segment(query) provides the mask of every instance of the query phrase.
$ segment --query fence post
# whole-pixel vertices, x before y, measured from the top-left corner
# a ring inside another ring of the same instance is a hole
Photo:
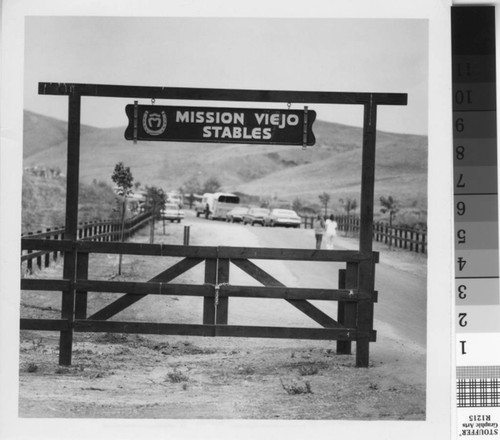
[[[37,255],[36,262],[38,263],[36,263],[39,270],[43,269],[42,268],[42,257],[40,254],[38,257]],[[36,234],[40,234],[43,232],[40,230],[36,232],[38,233]]]
[[[226,295],[226,297],[219,297],[215,304],[216,310],[216,324],[222,324],[227,325],[228,321],[228,305],[229,299]],[[218,266],[217,283],[220,284],[229,282],[229,269],[230,263],[229,259],[218,259]]]
[[[357,328],[357,306],[356,302],[344,302],[342,317],[343,321],[341,323],[346,327],[352,329]],[[350,263],[346,263],[345,278],[345,289],[358,289],[358,263],[348,262]],[[337,341],[337,352],[340,354],[351,354],[352,346],[351,341]]]
[[[54,263],[56,260],[57,262],[58,254],[57,250],[53,252],[53,259]],[[59,234],[57,233],[55,234],[54,234],[53,238],[54,240],[58,240],[59,236]]]
[[[45,268],[49,267],[50,263],[50,252],[46,252],[45,255],[45,260],[44,264]],[[52,230],[49,228],[47,228],[46,232],[48,233]],[[50,235],[49,237],[48,235],[46,239],[50,239]]]
[[[337,340],[337,354],[350,354],[351,347],[350,346],[350,341],[343,341]],[[338,306],[337,319],[338,323],[344,325],[345,323],[345,301],[338,301]],[[346,281],[346,269],[339,269],[338,274],[338,285],[339,289],[345,289]]]
[[[211,297],[204,297],[203,308],[203,324],[215,324],[215,297],[209,296]],[[217,259],[206,259],[205,264],[205,277],[204,282],[211,285],[215,286],[217,282]]]
[[[78,210],[79,176],[80,148],[80,129],[81,95],[72,93],[68,95],[68,117],[66,187],[66,197],[65,236],[74,243],[74,248],[70,251],[64,252],[64,258],[63,277],[73,282],[75,281],[76,269],[76,246],[78,231]],[[74,285],[71,285],[68,290],[62,292],[61,318],[67,322],[67,328],[60,331],[59,356],[59,365],[71,365],[72,354],[75,295]]]
[[[32,274],[33,272],[32,263],[32,259],[30,258],[28,259],[27,260],[27,270],[29,274]],[[32,251],[33,250],[29,249],[27,251],[27,255],[29,255]],[[28,236],[33,235],[33,233],[32,232],[28,232]]]
[[[75,319],[86,319],[87,315],[87,299],[88,295],[87,291],[76,290],[75,307]],[[77,254],[76,279],[87,280],[88,278],[88,274],[89,252],[78,252]]]

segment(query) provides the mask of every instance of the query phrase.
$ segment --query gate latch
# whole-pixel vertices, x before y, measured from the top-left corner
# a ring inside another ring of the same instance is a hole
[[[215,293],[215,297],[214,302],[215,300],[215,307],[217,307],[219,303],[219,295],[220,287],[223,286],[229,286],[229,283],[221,283],[219,284],[215,284],[214,287]]]

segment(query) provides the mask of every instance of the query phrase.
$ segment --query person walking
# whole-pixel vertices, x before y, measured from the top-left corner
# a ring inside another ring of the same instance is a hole
[[[333,213],[326,221],[325,224],[325,231],[326,249],[331,250],[335,249],[334,248],[334,241],[335,237],[337,234],[337,223],[334,219]]]
[[[314,221],[314,222],[313,226],[316,240],[316,249],[321,249],[322,240],[325,228],[325,224],[323,218],[319,213]]]

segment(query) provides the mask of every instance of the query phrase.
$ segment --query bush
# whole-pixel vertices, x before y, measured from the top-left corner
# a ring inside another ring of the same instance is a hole
[[[37,371],[38,371],[39,368],[37,364],[33,363],[30,363],[27,367],[27,372],[29,373],[33,373]]]
[[[280,379],[283,389],[290,395],[308,394],[312,394],[312,390],[311,385],[309,381],[305,381],[304,384],[300,384],[294,381],[292,381],[288,384],[286,384]]]
[[[189,378],[183,373],[177,370],[173,370],[175,371],[168,373],[168,380],[173,383],[187,382]]]

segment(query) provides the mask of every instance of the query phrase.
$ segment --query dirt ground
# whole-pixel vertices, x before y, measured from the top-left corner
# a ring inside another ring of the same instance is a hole
[[[75,334],[72,365],[68,367],[58,366],[58,332],[21,331],[19,379],[19,417],[95,418],[230,419],[425,420],[425,347],[391,331],[390,326],[379,322],[377,341],[371,345],[370,368],[355,368],[355,355],[337,355],[335,341],[322,341],[234,338],[215,338],[84,333]],[[201,309],[199,298],[161,298],[162,302],[152,301],[147,297],[117,316],[116,319],[161,320],[167,315],[175,317],[174,322],[200,323]],[[90,274],[93,278],[134,280],[160,271],[157,260],[135,257],[124,257],[124,276],[116,276],[116,256],[101,255],[91,258]],[[22,292],[21,317],[60,317],[60,296],[56,293]],[[405,253],[393,258],[395,264],[399,263],[404,271],[425,272],[425,259]],[[158,229],[157,242],[182,243],[182,225],[169,225],[165,235]],[[89,294],[89,313],[99,308],[115,296]],[[52,278],[61,276],[61,262],[52,267],[30,276]],[[201,225],[191,236],[195,242],[203,237]],[[144,232],[134,237],[133,241],[147,241],[148,233]],[[287,315],[283,312],[284,323],[294,322],[295,314]],[[200,274],[184,274],[183,283]],[[268,310],[261,310],[262,315],[274,313],[270,305]],[[257,239],[248,236],[249,246]],[[236,317],[242,312],[235,306]],[[286,309],[279,303],[276,310]],[[282,266],[278,271],[287,272]]]

